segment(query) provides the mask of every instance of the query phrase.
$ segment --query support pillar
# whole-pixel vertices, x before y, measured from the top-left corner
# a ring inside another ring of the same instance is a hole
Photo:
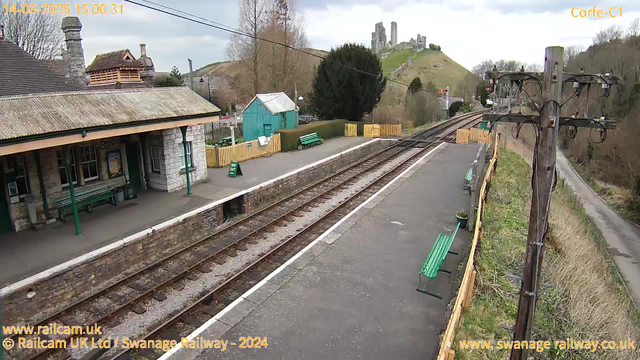
[[[35,150],[34,153],[39,181],[42,200],[45,216],[47,220],[52,219],[51,214],[48,205],[48,201],[46,191],[41,164],[40,154],[40,150]]]
[[[72,206],[76,231],[75,232],[76,235],[81,235],[82,231],[80,226],[79,219],[77,204],[75,200],[75,196],[73,180],[72,174],[71,161],[70,162],[72,149],[70,146],[66,146],[63,148],[64,156],[64,161],[67,172],[67,175],[69,186],[70,195]]]
[[[185,167],[187,186],[187,194],[188,196],[192,195],[191,189],[190,178],[190,172],[188,159],[187,152],[187,144],[186,135],[188,127],[189,126],[182,126],[184,127],[180,127],[181,133],[182,131],[183,145],[184,155]]]

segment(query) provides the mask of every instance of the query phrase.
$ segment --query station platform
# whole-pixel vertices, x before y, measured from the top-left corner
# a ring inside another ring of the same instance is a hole
[[[94,208],[91,214],[84,212],[79,213],[82,235],[76,235],[72,217],[65,223],[58,221],[38,231],[27,230],[16,233],[0,234],[0,287],[6,286],[97,249],[211,202],[219,200],[267,181],[372,140],[367,138],[340,137],[328,140],[323,144],[301,151],[274,154],[274,155],[242,162],[241,165],[244,175],[234,178],[227,177],[228,168],[208,168],[208,181],[192,186],[192,196],[186,197],[186,189],[170,193],[150,190],[140,192],[137,199],[127,201],[117,206],[104,205]]]
[[[447,304],[454,295],[459,264],[468,250],[469,234],[467,230],[459,230],[452,247],[461,255],[448,255],[442,267],[453,271],[453,275],[442,273],[428,286],[443,296],[442,300],[416,291],[419,279],[418,272],[440,232],[450,235],[456,225],[455,212],[469,207],[469,192],[463,189],[464,176],[478,149],[477,145],[443,144],[394,182],[322,235],[308,247],[253,288],[192,334],[190,338],[218,339],[228,341],[226,350],[174,348],[160,359],[188,360],[233,359],[434,359],[438,350],[438,335],[446,326]],[[241,349],[239,338],[244,337],[267,337],[268,348]]]

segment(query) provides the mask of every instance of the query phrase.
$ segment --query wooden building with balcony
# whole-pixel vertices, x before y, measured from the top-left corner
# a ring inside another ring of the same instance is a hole
[[[141,75],[145,69],[145,65],[140,61],[134,57],[128,49],[125,49],[97,55],[91,64],[86,68],[86,72],[89,77],[89,89],[96,88],[102,89],[115,88],[140,88],[149,87],[149,84],[143,81]]]

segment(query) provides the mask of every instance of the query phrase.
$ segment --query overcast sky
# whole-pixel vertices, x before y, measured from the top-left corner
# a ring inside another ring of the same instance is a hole
[[[581,44],[586,47],[591,44],[593,35],[600,29],[616,24],[626,28],[631,21],[640,16],[640,0],[599,1],[597,7],[606,11],[611,7],[622,7],[622,17],[598,19],[573,18],[570,8],[591,9],[595,3],[583,0],[564,1],[560,0],[479,0],[436,0],[419,2],[400,0],[299,0],[298,7],[305,19],[307,36],[311,47],[327,50],[347,42],[361,43],[369,46],[375,23],[383,21],[390,41],[390,21],[398,22],[398,41],[407,41],[419,33],[427,36],[427,43],[441,44],[443,52],[468,69],[485,59],[509,59],[542,64],[545,46]],[[183,73],[188,71],[187,57],[193,60],[194,69],[210,63],[226,60],[225,49],[230,37],[228,33],[150,10],[124,2],[124,15],[103,15],[81,16],[86,65],[90,64],[96,54],[125,48],[129,48],[135,56],[139,56],[139,43],[146,43],[148,55],[154,60],[156,71],[169,71],[175,64]],[[234,27],[237,25],[238,3],[233,0],[180,0],[154,0],[159,3]]]

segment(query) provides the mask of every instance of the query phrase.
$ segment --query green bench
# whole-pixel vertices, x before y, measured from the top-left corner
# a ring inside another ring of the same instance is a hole
[[[301,146],[305,146],[310,145],[316,143],[322,143],[323,139],[318,136],[316,132],[299,137]]]
[[[423,293],[442,299],[442,296],[438,293],[433,293],[426,289],[429,279],[435,279],[438,272],[445,272],[451,274],[451,270],[441,269],[441,267],[447,254],[450,253],[458,256],[457,252],[451,251],[450,249],[459,228],[459,224],[457,224],[453,234],[449,236],[439,233],[436,241],[422,266],[419,273],[419,284],[416,290]],[[423,277],[426,278],[423,286]]]
[[[464,189],[466,189],[470,190],[471,188],[471,183],[473,176],[473,169],[474,168],[470,167],[469,168],[465,175],[464,180]]]
[[[107,185],[103,185],[87,189],[75,190],[75,201],[78,209],[85,209],[89,212],[92,212],[92,206],[108,199],[111,204],[115,205],[115,189]],[[71,195],[55,199],[60,219],[65,222],[64,216],[68,214],[73,213],[73,209],[70,196]]]

